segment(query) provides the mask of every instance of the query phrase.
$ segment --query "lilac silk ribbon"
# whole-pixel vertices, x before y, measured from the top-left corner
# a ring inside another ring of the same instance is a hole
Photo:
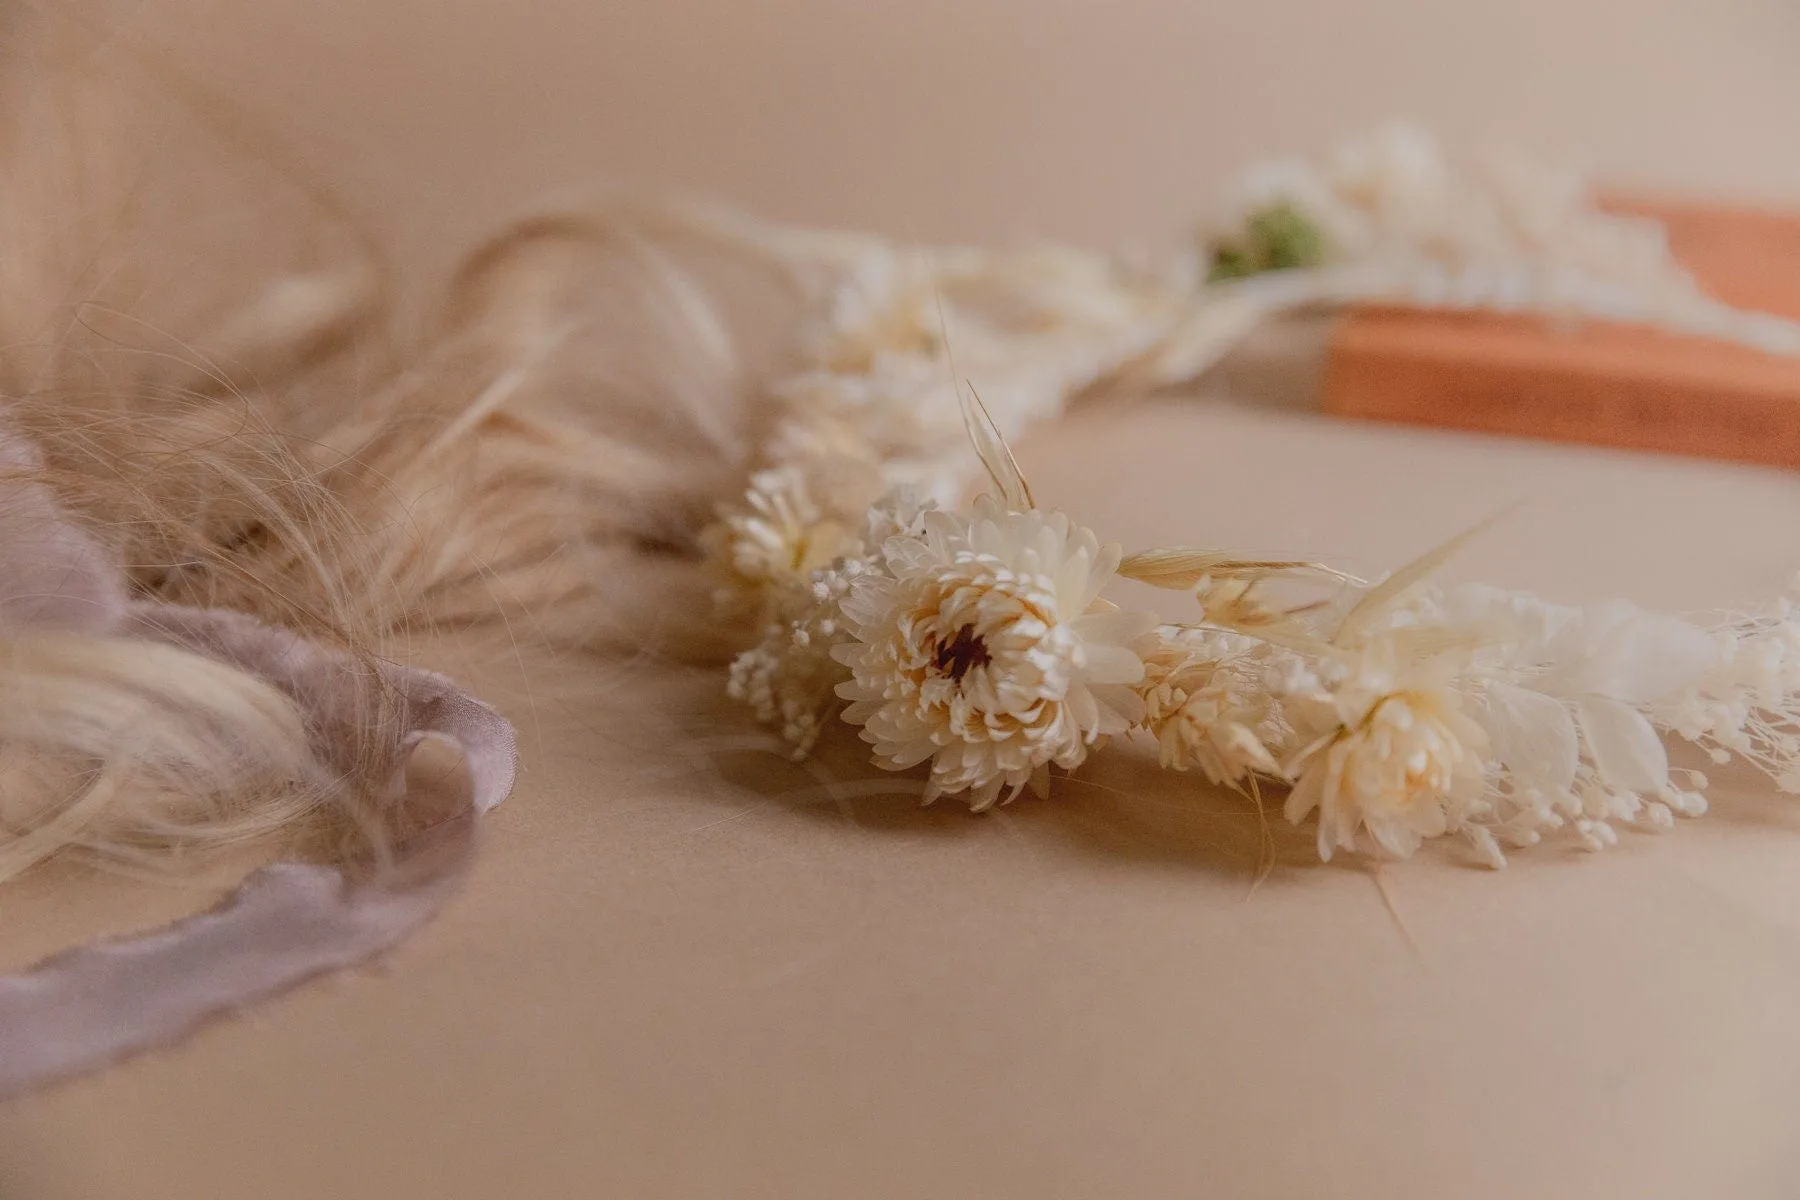
[[[467,802],[456,816],[400,841],[382,868],[359,873],[323,864],[282,862],[255,871],[221,906],[150,932],[76,947],[0,980],[0,1100],[91,1071],[143,1050],[173,1043],[207,1021],[269,998],[317,975],[353,966],[395,945],[434,914],[454,891],[473,855],[474,818],[507,797],[518,766],[515,733],[507,720],[439,674],[384,664],[375,667],[400,711],[391,737],[371,762],[358,718],[353,674],[368,669],[349,656],[237,612],[129,602],[121,573],[94,540],[66,518],[48,491],[30,477],[38,464],[29,442],[0,427],[0,637],[28,636],[34,630],[74,631],[166,642],[248,671],[283,691],[305,715],[319,757],[339,771],[377,772],[389,795],[402,790],[407,760],[422,739],[442,739],[461,752],[469,778]]]

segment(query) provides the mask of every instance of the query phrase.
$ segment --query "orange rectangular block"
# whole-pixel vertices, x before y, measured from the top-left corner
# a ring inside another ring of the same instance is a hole
[[[1800,467],[1800,358],[1780,357],[1725,343],[1668,334],[1640,326],[1595,322],[1566,327],[1538,318],[1371,307],[1347,315],[1333,333],[1323,386],[1324,408],[1339,415]],[[1613,210],[1653,216],[1665,223],[1673,253],[1710,291],[1728,303],[1800,318],[1800,216],[1709,207],[1618,202]]]

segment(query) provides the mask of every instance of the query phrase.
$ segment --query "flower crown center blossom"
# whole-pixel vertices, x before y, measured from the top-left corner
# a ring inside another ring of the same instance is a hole
[[[931,762],[926,795],[964,794],[980,809],[1029,788],[1046,790],[1051,767],[1074,769],[1107,737],[1125,733],[1141,718],[1142,705],[1133,688],[1145,675],[1139,642],[1155,618],[1116,612],[1097,597],[1119,563],[1119,552],[1056,512],[1007,510],[985,497],[968,514],[930,513],[921,533],[887,542],[887,570],[860,578],[843,605],[849,639],[831,653],[851,674],[837,689],[846,722],[861,726],[878,765],[897,770]]]

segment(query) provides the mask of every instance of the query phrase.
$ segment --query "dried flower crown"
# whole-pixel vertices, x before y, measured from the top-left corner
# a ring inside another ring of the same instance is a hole
[[[1669,766],[1667,739],[1694,742],[1720,763],[1741,756],[1800,792],[1800,619],[1786,601],[1712,627],[1617,602],[1574,608],[1484,586],[1436,587],[1428,578],[1462,538],[1370,585],[1321,566],[1173,547],[1129,555],[1036,503],[1005,439],[1099,384],[1163,385],[1197,376],[1258,322],[1290,309],[1372,299],[1641,321],[1783,353],[1800,353],[1800,326],[1714,302],[1670,258],[1657,225],[1599,213],[1561,179],[1514,163],[1452,167],[1433,143],[1407,130],[1388,130],[1315,164],[1281,163],[1251,175],[1202,253],[1155,271],[1060,246],[1003,256],[974,250],[905,251],[879,239],[735,225],[721,232],[785,265],[816,301],[803,341],[806,366],[774,387],[779,414],[742,502],[726,508],[707,537],[730,604],[758,615],[762,638],[733,662],[728,686],[802,758],[834,721],[858,727],[880,768],[926,768],[925,798],[958,795],[978,809],[1050,787],[1052,770],[1073,771],[1115,736],[1153,737],[1163,766],[1249,791],[1284,785],[1289,820],[1316,820],[1319,855],[1361,847],[1406,857],[1426,839],[1459,835],[1484,863],[1557,834],[1599,849],[1622,824],[1657,828],[1705,810],[1705,777]],[[1192,593],[1196,609],[1185,624],[1120,610],[1100,594],[1117,577]],[[993,491],[960,508],[971,441]]]

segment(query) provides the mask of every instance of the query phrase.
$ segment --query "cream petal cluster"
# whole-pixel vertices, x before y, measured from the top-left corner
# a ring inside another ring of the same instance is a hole
[[[1162,767],[1177,770],[1197,768],[1214,784],[1241,785],[1254,774],[1278,778],[1281,770],[1269,746],[1281,744],[1285,736],[1279,703],[1263,679],[1270,665],[1270,647],[1238,634],[1221,631],[1167,629],[1158,631],[1159,643],[1146,658],[1146,676],[1140,690],[1145,702],[1143,726],[1158,742]]]
[[[744,494],[742,507],[721,512],[719,522],[706,531],[707,548],[735,585],[720,598],[733,601],[739,593],[756,594],[804,585],[813,571],[861,547],[842,521],[816,503],[807,476],[795,467],[779,467],[756,472]]]
[[[1310,755],[1291,792],[1284,813],[1295,824],[1318,809],[1318,853],[1328,861],[1336,848],[1355,850],[1358,830],[1364,830],[1382,850],[1397,857],[1409,857],[1425,838],[1434,838],[1461,827],[1481,809],[1487,780],[1483,765],[1486,739],[1481,727],[1463,712],[1458,693],[1447,689],[1393,691],[1378,696]]]
[[[884,548],[888,575],[859,579],[841,606],[851,637],[832,652],[852,675],[837,691],[849,703],[842,717],[861,728],[879,766],[896,771],[930,762],[927,797],[963,793],[978,811],[1024,790],[1047,791],[1049,767],[1073,769],[1105,738],[1130,730],[1141,719],[1142,703],[1134,687],[1144,678],[1143,639],[1156,622],[1151,616],[1119,612],[1099,595],[1118,567],[1119,552],[1056,512],[1007,512],[985,496],[967,514],[927,513],[922,536],[891,538]]]

